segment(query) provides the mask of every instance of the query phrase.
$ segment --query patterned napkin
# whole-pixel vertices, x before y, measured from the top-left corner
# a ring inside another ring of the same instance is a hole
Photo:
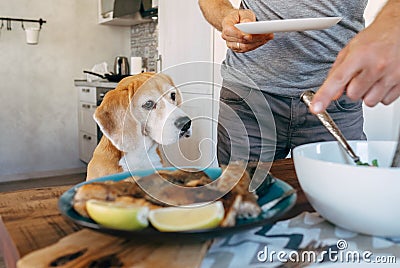
[[[214,268],[227,267],[231,268],[256,267],[352,267],[354,266],[361,267],[400,267],[400,238],[388,238],[376,237],[358,234],[335,226],[325,220],[316,213],[305,212],[293,218],[258,228],[253,229],[215,240],[202,263],[201,268]]]

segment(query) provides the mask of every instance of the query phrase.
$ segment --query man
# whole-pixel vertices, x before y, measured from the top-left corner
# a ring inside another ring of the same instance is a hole
[[[260,159],[264,161],[286,157],[292,148],[303,143],[333,139],[314,115],[310,115],[300,100],[301,93],[306,90],[317,91],[310,111],[317,113],[327,109],[344,134],[349,139],[364,139],[362,109],[360,98],[369,106],[373,106],[380,102],[388,104],[394,101],[400,94],[400,0],[389,0],[372,24],[364,30],[363,14],[368,0],[323,0],[319,1],[305,0],[288,1],[272,0],[243,0],[240,9],[235,9],[228,0],[199,0],[199,4],[204,15],[208,22],[221,32],[229,50],[222,67],[223,85],[221,92],[222,103],[219,120],[218,147],[218,157],[221,163],[226,163],[233,158],[247,158],[252,161]],[[244,22],[326,16],[339,16],[343,18],[336,26],[320,31],[313,31],[254,35],[242,33],[233,24]],[[273,117],[276,125],[276,137],[271,132],[271,125],[264,127],[262,103],[260,99],[261,94],[268,106],[265,113]],[[243,138],[247,135],[250,149],[232,148],[236,144],[243,143]],[[276,146],[275,152],[271,153],[274,138]]]

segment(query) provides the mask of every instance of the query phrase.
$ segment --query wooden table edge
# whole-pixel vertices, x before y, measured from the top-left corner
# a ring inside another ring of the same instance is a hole
[[[2,219],[1,214],[0,217],[0,251],[3,257],[5,264],[7,268],[12,268],[16,267],[16,264],[20,257],[19,253],[15,244],[7,230],[7,229]]]

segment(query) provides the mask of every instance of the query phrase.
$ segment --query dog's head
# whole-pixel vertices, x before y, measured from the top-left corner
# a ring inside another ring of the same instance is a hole
[[[143,136],[147,136],[156,143],[166,145],[177,142],[180,137],[185,136],[190,136],[191,132],[191,119],[181,110],[182,97],[180,92],[174,85],[170,77],[163,74],[143,73],[125,78],[117,85],[116,89],[109,91],[105,96],[101,104],[96,110],[94,117],[103,133],[113,144],[118,150],[126,152],[131,151],[139,146],[143,146]]]

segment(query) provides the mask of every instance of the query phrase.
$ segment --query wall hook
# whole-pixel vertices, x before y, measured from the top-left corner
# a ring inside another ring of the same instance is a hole
[[[2,24],[4,27],[3,21],[6,20],[6,24],[7,30],[11,31],[12,30],[11,26],[11,22],[13,21],[17,21],[21,22],[21,25],[24,30],[25,30],[24,24],[22,23],[27,22],[39,23],[40,29],[41,29],[43,24],[47,22],[41,18],[38,20],[26,19],[14,18],[4,17],[0,17],[0,19],[2,20]]]
[[[1,31],[4,26],[4,24],[3,20],[1,20],[0,31],[0,38],[1,36]]]
[[[39,29],[43,28],[42,27],[42,24],[46,21],[41,20],[43,19],[41,17],[39,20],[39,27],[40,25]]]

